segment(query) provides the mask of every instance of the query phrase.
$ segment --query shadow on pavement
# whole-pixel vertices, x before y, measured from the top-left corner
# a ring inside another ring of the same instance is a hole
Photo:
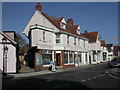
[[[64,80],[48,79],[36,78],[28,78],[26,79],[18,80],[10,82],[9,84],[4,82],[3,85],[3,89],[2,90],[17,89],[17,88],[22,89],[26,89],[30,88],[31,89],[35,89],[40,88],[38,89],[42,88],[40,89],[45,89],[60,88],[80,88],[92,90],[92,89],[88,87],[83,85],[82,83],[81,85],[81,82],[70,81]]]

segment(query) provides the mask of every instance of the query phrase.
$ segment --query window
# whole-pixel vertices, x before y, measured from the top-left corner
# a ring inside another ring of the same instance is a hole
[[[70,62],[68,63],[73,63],[73,61],[72,52],[69,53],[69,58]]]
[[[84,41],[84,48],[85,46],[85,39]]]
[[[77,34],[80,34],[80,30],[78,28],[77,30]]]
[[[81,58],[82,60],[81,55],[82,55],[81,52],[78,56],[79,58],[79,62],[83,62],[82,61]]]
[[[76,45],[76,38],[74,38],[74,45]]]
[[[87,52],[85,56],[86,56],[86,63],[88,58],[87,57]]]
[[[73,52],[71,51],[72,52],[65,51],[64,56],[64,63],[67,64],[74,63],[73,56]]]
[[[43,30],[43,41],[45,41],[45,32]]]
[[[96,62],[96,51],[93,51],[93,62]]]
[[[67,35],[67,44],[69,44],[69,35]]]
[[[60,43],[60,34],[56,34],[56,43]]]
[[[79,41],[80,41],[78,37],[78,47],[79,45]]]
[[[64,54],[64,63],[67,64],[68,64],[68,54],[67,50]]]
[[[61,28],[66,29],[66,24],[62,22],[61,24]]]
[[[35,62],[36,60],[35,64],[38,65],[49,65],[51,60],[52,60],[52,51],[48,50],[41,50],[40,52],[35,54]]]

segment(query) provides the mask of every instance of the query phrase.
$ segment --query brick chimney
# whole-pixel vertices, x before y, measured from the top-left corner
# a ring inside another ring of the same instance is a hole
[[[67,22],[68,23],[72,25],[73,25],[73,19],[68,19]]]
[[[88,33],[87,29],[86,31],[85,29],[84,33]]]
[[[36,9],[37,10],[42,11],[42,7],[39,2],[38,4],[37,2]]]

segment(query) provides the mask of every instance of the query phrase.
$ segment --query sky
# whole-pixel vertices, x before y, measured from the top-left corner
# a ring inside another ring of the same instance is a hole
[[[41,2],[42,7],[42,11],[48,14],[49,15],[57,17],[64,17],[65,19],[66,20],[71,18],[74,20],[74,24],[76,25],[80,25],[81,29],[81,33],[83,33],[86,29],[89,33],[90,32],[98,31],[100,36],[103,37],[100,39],[105,40],[106,40],[106,43],[113,43],[114,45],[118,45],[118,3],[116,2]],[[28,41],[28,40],[25,35],[22,34],[22,32],[27,24],[28,22],[31,18],[35,11],[35,7],[38,2],[3,2],[2,5],[2,30],[5,31],[15,31]]]

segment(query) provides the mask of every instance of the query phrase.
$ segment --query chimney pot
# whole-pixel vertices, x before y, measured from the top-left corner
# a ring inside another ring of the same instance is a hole
[[[88,33],[87,29],[86,31],[85,29],[84,33]]]
[[[39,2],[38,4],[37,2],[36,9],[37,10],[42,11],[42,7]]]
[[[68,19],[67,22],[68,23],[72,25],[73,25],[73,19],[71,18],[72,19]]]

